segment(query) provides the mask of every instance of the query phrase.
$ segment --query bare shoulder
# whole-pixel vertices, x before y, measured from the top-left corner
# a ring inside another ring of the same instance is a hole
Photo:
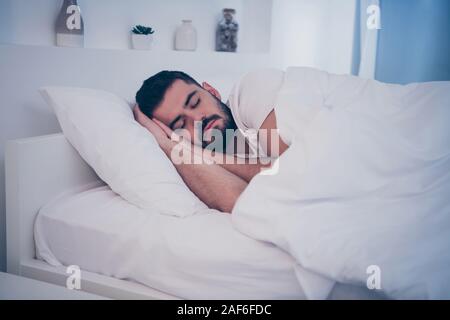
[[[263,122],[260,128],[261,129],[267,129],[265,130],[273,129],[277,129],[277,127],[275,111],[272,108],[272,111],[271,111]]]
[[[283,154],[285,150],[289,147],[281,138],[278,133],[278,129],[276,119],[276,115],[274,109],[271,111],[263,122],[259,130],[259,135],[260,143],[267,145],[267,154],[272,157],[277,157],[282,154]],[[277,145],[278,143],[278,151],[277,149]]]

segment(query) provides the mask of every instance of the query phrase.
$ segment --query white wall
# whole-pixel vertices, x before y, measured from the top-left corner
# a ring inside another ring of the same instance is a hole
[[[175,30],[177,26],[181,24],[181,19],[192,19],[198,33],[198,51],[214,51],[216,25],[221,16],[222,8],[229,7],[237,9],[237,20],[241,23],[240,41],[238,51],[243,52],[255,52],[268,51],[270,38],[270,16],[272,0],[172,0],[168,1],[154,0],[78,0],[85,24],[85,46],[89,48],[103,48],[126,49],[130,47],[129,34],[132,26],[136,24],[144,24],[152,27],[157,31],[154,35],[155,41],[155,46],[166,49],[172,49]],[[62,0],[40,0],[36,6],[36,1],[22,0],[1,0],[1,10],[8,18],[3,22],[11,32],[0,38],[0,42],[37,45],[53,45],[55,41],[54,28],[54,21],[61,7]],[[255,19],[247,19],[255,14]]]
[[[298,65],[314,67],[336,73],[350,73],[351,65],[353,42],[354,17],[356,0],[274,0],[272,22],[272,55],[276,65],[282,68],[292,65]]]
[[[159,34],[153,52],[140,52],[128,50],[72,49],[51,47],[54,41],[53,22],[60,6],[60,0],[0,0],[0,42],[24,45],[0,45],[0,270],[5,270],[5,207],[3,158],[5,141],[11,139],[57,132],[59,128],[56,119],[37,93],[37,87],[50,84],[88,86],[107,89],[131,99],[140,82],[151,74],[164,68],[184,70],[214,83],[225,93],[229,84],[243,72],[260,67],[286,67],[290,65],[301,65],[315,67],[338,73],[350,73],[353,32],[354,0],[272,0],[260,0],[169,0],[79,0],[86,22],[86,47],[124,49],[128,47],[128,33],[130,24],[139,23],[153,25]],[[247,54],[213,53],[214,39],[212,29],[215,25],[216,19],[214,12],[220,13],[220,8],[233,5],[239,12],[238,18],[241,25],[241,50]],[[171,51],[173,31],[181,19],[192,17],[199,31],[199,50],[194,53]],[[262,23],[248,23],[259,19]],[[109,4],[107,9],[102,8],[105,4]]]

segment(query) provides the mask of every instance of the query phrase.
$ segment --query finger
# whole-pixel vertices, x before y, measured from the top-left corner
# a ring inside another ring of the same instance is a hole
[[[153,133],[155,133],[161,130],[157,124],[153,121],[150,119],[148,119],[144,122],[146,123],[140,123],[146,128]]]
[[[133,109],[133,113],[136,120],[142,119],[144,115],[140,109],[140,108],[137,104]]]
[[[134,108],[134,112],[139,115],[144,116],[146,116],[142,111],[139,106],[140,105],[136,105]]]
[[[179,141],[183,140],[184,137],[176,132],[166,125],[160,121],[156,119],[153,120],[161,127],[161,128],[172,141]]]
[[[136,104],[133,108],[133,114],[135,119],[137,120],[139,108],[140,107]]]
[[[173,135],[173,130],[172,130],[166,125],[157,119],[155,118],[153,121],[165,132],[168,137],[171,137],[172,133]]]
[[[153,121],[160,126],[163,130],[168,131],[172,131],[169,127],[159,120],[155,118],[154,117]]]
[[[144,114],[139,108],[137,108],[135,114],[135,118],[140,124],[145,126],[147,122],[151,120],[151,119]]]
[[[137,120],[139,124],[147,129],[153,134],[157,134],[164,131],[152,120],[146,116],[145,115],[141,116],[143,117],[139,116],[138,120]]]

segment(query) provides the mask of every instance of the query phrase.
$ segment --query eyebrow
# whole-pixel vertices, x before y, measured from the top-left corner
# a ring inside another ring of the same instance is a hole
[[[197,92],[197,90],[195,90],[188,95],[184,105],[185,107],[188,106],[191,99]]]
[[[188,95],[184,104],[183,108],[188,106],[192,98],[197,92],[197,90],[194,90]],[[180,120],[182,116],[180,115],[178,115],[169,125],[169,126],[173,131],[173,126]]]

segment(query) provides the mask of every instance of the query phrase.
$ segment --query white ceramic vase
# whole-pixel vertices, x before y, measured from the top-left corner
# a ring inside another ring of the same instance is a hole
[[[149,35],[137,34],[132,33],[131,35],[132,47],[133,49],[138,50],[150,50],[152,47],[153,39],[153,35]]]
[[[197,32],[195,28],[192,24],[192,20],[183,20],[182,25],[177,28],[175,38],[175,50],[186,51],[195,51],[197,48]]]

